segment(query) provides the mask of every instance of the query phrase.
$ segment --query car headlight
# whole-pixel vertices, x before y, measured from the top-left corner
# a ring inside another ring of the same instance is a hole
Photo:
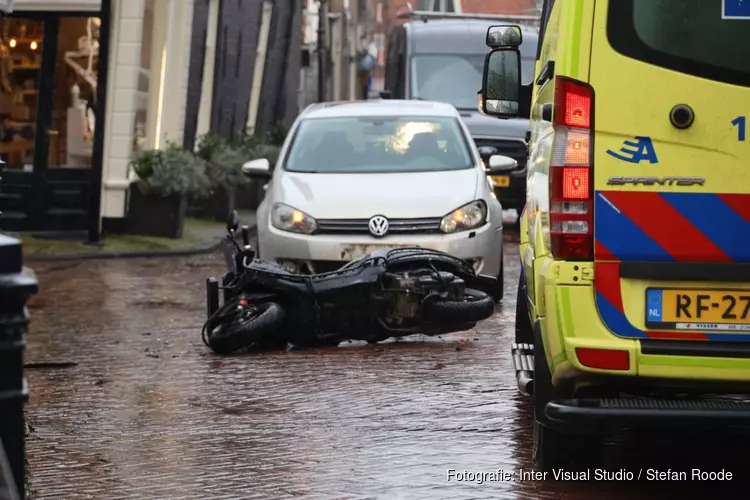
[[[480,200],[476,200],[453,211],[442,219],[440,226],[440,230],[445,233],[453,233],[468,230],[475,229],[484,225],[487,219],[487,207],[484,201]]]
[[[271,210],[271,223],[273,227],[280,230],[304,234],[312,234],[318,229],[317,221],[309,215],[295,208],[281,203],[276,203]]]

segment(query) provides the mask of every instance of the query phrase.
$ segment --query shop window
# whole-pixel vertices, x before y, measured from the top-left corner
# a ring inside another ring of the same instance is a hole
[[[53,167],[91,167],[92,161],[94,130],[96,126],[95,119],[99,57],[99,35],[101,20],[94,17],[62,17],[60,21],[52,90],[52,102],[49,126],[49,149],[48,166]]]
[[[0,156],[7,163],[7,167],[29,171],[33,170],[37,112],[39,97],[38,91],[42,65],[42,51],[44,26],[43,22],[34,20],[8,18],[0,20]]]

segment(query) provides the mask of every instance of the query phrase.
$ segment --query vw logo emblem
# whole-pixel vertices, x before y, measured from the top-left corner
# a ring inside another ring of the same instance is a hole
[[[376,237],[381,237],[385,236],[388,231],[389,227],[389,222],[384,216],[378,215],[374,216],[369,220],[368,227],[371,234]]]

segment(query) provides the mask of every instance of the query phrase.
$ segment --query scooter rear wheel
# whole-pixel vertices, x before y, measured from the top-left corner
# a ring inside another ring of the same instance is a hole
[[[277,332],[284,318],[284,311],[278,303],[268,302],[255,305],[253,309],[241,315],[229,323],[221,323],[208,332],[207,339],[209,347],[217,354],[225,354],[249,347],[263,340]]]
[[[464,293],[464,298],[461,300],[439,300],[426,302],[423,311],[423,316],[425,320],[438,323],[468,323],[480,321],[489,318],[494,312],[495,303],[494,298],[479,290],[471,289],[467,288]]]

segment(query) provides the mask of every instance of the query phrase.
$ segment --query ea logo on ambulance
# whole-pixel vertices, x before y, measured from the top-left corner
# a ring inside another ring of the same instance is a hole
[[[659,163],[651,138],[643,136],[636,136],[635,141],[625,140],[622,146],[618,152],[607,150],[607,154],[622,161],[639,164],[643,161],[647,161],[653,164]]]

